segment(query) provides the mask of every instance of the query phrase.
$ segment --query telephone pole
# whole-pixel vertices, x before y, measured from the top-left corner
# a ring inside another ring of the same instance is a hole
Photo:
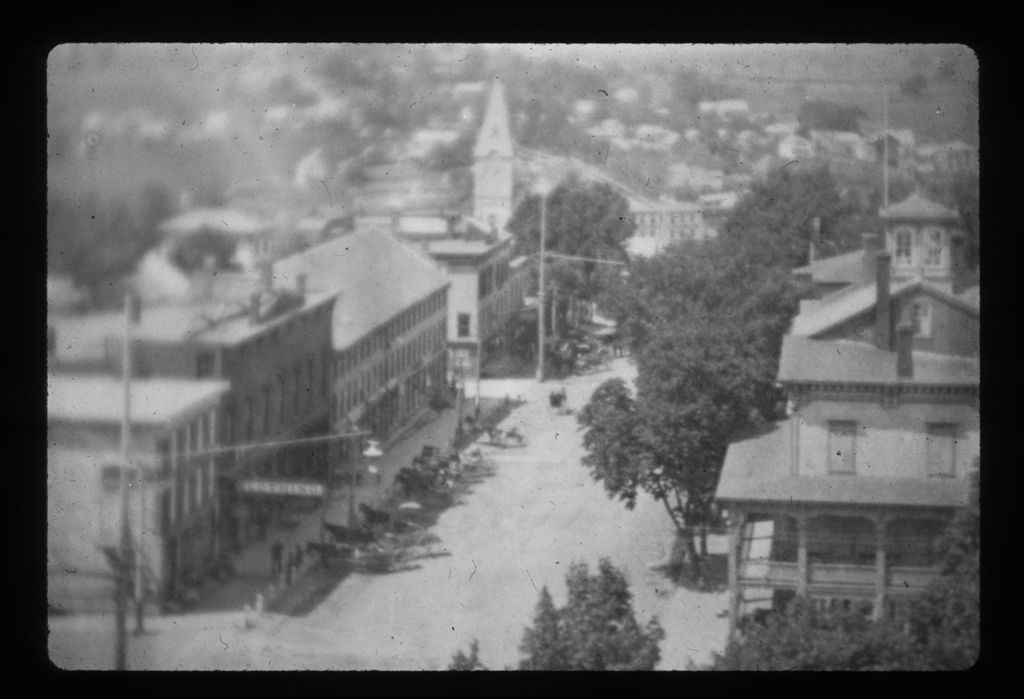
[[[128,588],[131,583],[131,566],[132,546],[129,519],[129,501],[130,407],[131,357],[131,340],[130,333],[134,312],[134,298],[129,291],[125,298],[124,319],[125,323],[122,358],[123,406],[121,426],[121,452],[122,462],[120,472],[121,504],[121,534],[119,563],[116,579],[116,670],[127,670],[127,636]]]
[[[543,382],[545,377],[545,266],[546,244],[546,214],[547,192],[542,190],[541,195],[540,228],[539,289],[538,294],[538,357],[537,378],[538,382]]]

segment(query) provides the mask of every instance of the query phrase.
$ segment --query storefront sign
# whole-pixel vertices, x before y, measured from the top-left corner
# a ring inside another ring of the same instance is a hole
[[[246,480],[238,483],[237,488],[239,492],[253,494],[319,497],[324,497],[324,487],[321,483],[298,481],[260,480]]]

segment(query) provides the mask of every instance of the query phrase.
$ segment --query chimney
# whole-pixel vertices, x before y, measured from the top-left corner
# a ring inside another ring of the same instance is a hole
[[[249,324],[254,326],[259,324],[260,296],[260,292],[255,292],[250,295],[250,301],[248,311]]]
[[[874,333],[876,347],[885,350],[890,350],[891,338],[890,258],[889,252],[881,252],[876,255],[875,277],[876,291],[875,326]]]
[[[307,279],[306,274],[301,273],[296,276],[296,292],[300,300],[304,302],[305,301],[306,293]]]
[[[273,290],[273,270],[271,260],[268,258],[263,258],[258,263],[261,289],[268,292]]]
[[[215,256],[209,255],[204,258],[202,269],[200,275],[200,296],[204,299],[208,299],[213,296],[214,277],[216,273],[217,266]]]
[[[897,377],[901,379],[908,379],[913,377],[913,339],[915,332],[914,323],[911,313],[911,306],[907,306],[902,313],[901,320],[897,329]]]
[[[881,249],[880,240],[878,235],[873,233],[862,233],[862,238],[863,252],[862,256],[863,266],[863,276],[865,280],[875,280],[876,272],[876,255]]]
[[[138,293],[139,292],[131,291],[128,297],[129,309],[129,314],[132,324],[138,325],[141,321],[141,314],[142,310],[141,305],[141,299]]]

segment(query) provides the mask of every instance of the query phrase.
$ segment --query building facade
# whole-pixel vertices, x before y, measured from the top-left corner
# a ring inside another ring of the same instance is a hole
[[[796,596],[808,596],[820,605],[862,605],[876,617],[893,612],[936,577],[936,542],[959,507],[967,505],[969,476],[980,454],[978,310],[927,279],[902,277],[890,263],[890,252],[873,244],[828,272],[845,269],[851,282],[804,303],[783,343],[778,378],[790,397],[789,417],[756,435],[730,444],[715,497],[729,512],[731,538],[729,551],[730,617],[733,627],[745,616],[759,610],[780,609]]]
[[[218,515],[219,501],[215,457],[218,441],[218,407],[229,385],[221,380],[141,379],[131,383],[128,520],[134,554],[141,563],[140,582],[148,600],[157,604],[173,596],[183,577],[206,569],[219,556]],[[123,464],[120,429],[124,404],[123,384],[119,379],[95,374],[52,374],[48,376],[47,531],[48,604],[53,609],[68,611],[103,611],[112,608],[114,587],[112,563],[103,552],[118,550],[123,513],[121,472]]]
[[[275,263],[274,272],[286,280],[304,279],[311,291],[336,297],[330,327],[331,377],[329,381],[329,431],[335,435],[360,431],[370,433],[374,439],[385,440],[409,425],[426,410],[445,383],[449,281],[424,253],[399,240],[385,229],[358,226],[356,231]],[[359,439],[333,441],[330,460],[332,470],[344,470],[361,452]]]
[[[259,280],[222,271],[217,274],[217,288],[206,286],[190,300],[143,308],[131,324],[133,375],[143,378],[193,379],[226,381],[230,387],[223,398],[216,421],[218,444],[233,448],[217,457],[218,498],[221,533],[229,545],[238,546],[253,538],[270,515],[270,504],[239,491],[238,484],[252,477],[318,479],[327,477],[327,444],[290,445],[294,440],[327,434],[332,401],[333,355],[331,344],[333,293],[307,293],[304,281],[296,279],[294,288],[276,286],[272,269],[265,263]],[[56,346],[50,362],[53,370],[117,375],[120,371],[123,322],[119,312],[57,319],[51,325]],[[209,279],[195,279],[197,286],[204,286]]]

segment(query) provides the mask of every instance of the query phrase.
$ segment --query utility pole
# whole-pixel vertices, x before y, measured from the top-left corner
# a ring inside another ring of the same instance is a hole
[[[542,190],[541,195],[540,228],[539,289],[538,294],[538,357],[537,378],[538,382],[544,382],[545,342],[545,265],[546,243],[546,210],[547,192]]]
[[[889,151],[888,147],[889,139],[889,93],[888,86],[884,84],[884,116],[883,120],[884,124],[883,131],[883,208],[887,208],[889,204],[889,184],[888,171]]]
[[[124,320],[125,324],[122,357],[123,404],[121,427],[121,450],[122,464],[120,472],[121,500],[121,523],[120,564],[116,580],[116,670],[127,670],[127,628],[128,587],[130,583],[132,546],[129,519],[129,502],[128,489],[129,485],[130,419],[130,386],[132,367],[130,331],[134,313],[134,299],[130,291],[125,296]]]

